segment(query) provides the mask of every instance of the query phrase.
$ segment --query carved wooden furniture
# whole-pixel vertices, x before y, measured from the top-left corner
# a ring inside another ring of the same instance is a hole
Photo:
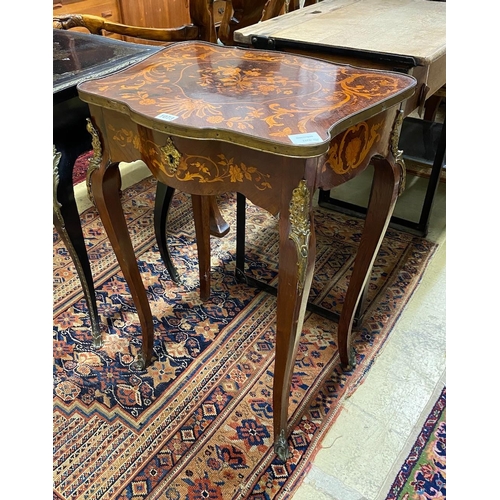
[[[352,320],[398,195],[403,188],[404,168],[397,145],[402,116],[401,104],[413,94],[416,82],[413,77],[396,73],[355,68],[279,52],[241,49],[198,42],[182,42],[166,48],[133,67],[104,78],[78,85],[79,97],[90,106],[95,158],[100,158],[100,166],[91,173],[92,194],[137,308],[142,332],[142,350],[137,361],[143,367],[151,363],[153,348],[153,319],[119,200],[120,177],[118,162],[141,157],[161,183],[192,194],[200,268],[200,290],[210,290],[210,253],[207,196],[234,190],[273,214],[279,214],[279,263],[276,338],[276,355],[273,394],[275,451],[283,461],[287,459],[287,412],[292,372],[314,269],[315,253],[314,222],[311,207],[313,194],[317,188],[327,189],[350,180],[366,168],[371,159],[375,167],[373,190],[365,226],[339,323],[338,344],[342,364],[347,367],[354,362],[350,341]]]
[[[93,34],[103,35],[108,32],[145,41],[170,42],[201,39],[215,43],[217,39],[216,31],[210,6],[211,2],[207,0],[190,1],[191,11],[191,20],[177,27],[165,28],[159,28],[128,25],[110,21],[102,17],[86,14],[69,14],[53,17],[54,28],[65,29],[84,28]]]
[[[72,175],[74,164],[78,156],[91,148],[91,138],[86,129],[86,118],[90,117],[88,106],[78,98],[76,87],[78,83],[95,76],[103,76],[134,63],[155,52],[159,48],[130,44],[116,40],[75,32],[53,30],[53,131],[54,153],[53,176],[53,221],[73,260],[80,280],[89,311],[93,339],[96,346],[101,345],[101,334],[93,279],[83,237],[80,220],[74,197]]]
[[[123,22],[121,11],[121,0],[53,0],[53,16],[64,16],[68,14],[79,13],[83,13],[101,17],[110,22],[114,22],[119,23]],[[119,35],[115,35],[110,33],[104,33],[114,38],[120,38]],[[80,31],[85,32],[85,30]]]
[[[335,62],[371,68],[394,70],[411,75],[418,80],[416,93],[404,105],[404,117],[418,108],[422,113],[427,99],[440,91],[446,81],[446,3],[426,0],[401,0],[397,2],[389,0],[325,0],[317,4],[289,13],[271,21],[266,21],[235,31],[234,36],[236,45],[247,47],[263,48],[309,55]],[[444,163],[445,135],[443,131],[440,145],[435,158],[420,216],[417,222],[392,216],[390,225],[423,236],[427,233],[432,204],[439,180],[440,172]],[[321,206],[359,215],[365,212],[365,208],[331,198],[329,191],[321,191],[319,197]]]

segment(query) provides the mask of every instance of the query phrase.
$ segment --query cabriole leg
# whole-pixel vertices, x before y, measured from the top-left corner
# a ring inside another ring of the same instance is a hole
[[[99,137],[90,120],[88,120],[88,129],[93,137],[92,143],[95,155],[89,168],[88,181],[93,199],[109,239],[127,283],[139,316],[142,334],[142,351],[138,355],[136,365],[138,369],[143,369],[151,363],[153,348],[153,320],[146,292],[140,274],[131,240],[124,215],[120,197],[121,179],[118,162],[109,163],[103,159]]]
[[[315,256],[315,242],[314,227],[311,208],[311,194],[304,180],[293,191],[289,207],[280,211],[280,238],[277,315],[276,348],[275,368],[273,390],[273,422],[275,441],[275,452],[284,463],[290,456],[287,440],[288,432],[288,412],[292,375],[313,275]]]

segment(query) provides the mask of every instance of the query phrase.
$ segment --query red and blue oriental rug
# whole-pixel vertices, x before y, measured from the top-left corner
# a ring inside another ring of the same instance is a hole
[[[90,160],[93,156],[93,151],[89,151],[82,154],[76,159],[72,174],[73,178],[73,185],[76,185],[86,180],[86,177],[89,165]]]
[[[446,387],[443,387],[431,410],[427,416],[416,439],[389,489],[386,500],[446,500]]]
[[[179,286],[171,281],[161,260],[152,230],[155,181],[150,177],[125,190],[121,200],[154,317],[155,335],[153,364],[145,370],[135,370],[132,363],[142,343],[137,312],[95,209],[86,210],[81,218],[95,283],[103,334],[103,348],[93,348],[86,305],[71,257],[54,230],[53,277],[54,314],[53,329],[54,349],[53,462],[54,498],[99,500],[179,499],[288,499],[300,483],[322,439],[341,411],[344,398],[353,392],[365,376],[419,282],[436,246],[424,239],[389,229],[375,264],[368,295],[368,309],[361,327],[355,336],[356,368],[348,373],[341,370],[337,348],[337,324],[312,313],[306,315],[290,396],[289,424],[293,429],[289,441],[293,457],[284,465],[273,455],[272,409],[276,297],[235,281],[235,198],[231,195],[219,197],[220,210],[233,229],[223,239],[212,238],[212,296],[206,303],[199,300],[197,258],[190,198],[177,192],[172,203],[168,226],[169,247],[183,281]],[[317,237],[317,262],[310,300],[339,312],[341,307],[363,226],[363,220],[318,208],[315,214]],[[248,271],[260,280],[277,283],[278,219],[249,203],[247,211],[246,259]]]

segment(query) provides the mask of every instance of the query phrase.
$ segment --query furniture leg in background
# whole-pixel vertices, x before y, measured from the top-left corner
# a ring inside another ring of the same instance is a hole
[[[167,231],[167,220],[171,202],[175,193],[174,189],[158,181],[156,189],[154,219],[155,234],[160,253],[163,261],[174,283],[180,283],[180,278],[172,261],[168,247],[166,231]],[[218,237],[223,237],[229,232],[230,227],[221,214],[215,196],[209,199],[208,211],[209,209],[209,219],[210,235]]]
[[[74,144],[70,144],[68,140],[62,140],[54,132],[53,195],[53,223],[66,246],[74,263],[82,288],[87,305],[91,326],[93,342],[95,347],[101,347],[102,343],[99,318],[93,279],[81,225],[80,217],[74,196],[72,177],[73,167],[78,156],[82,153],[90,149],[90,139],[86,133],[82,138],[82,142],[74,142],[77,133],[73,128],[72,140]]]

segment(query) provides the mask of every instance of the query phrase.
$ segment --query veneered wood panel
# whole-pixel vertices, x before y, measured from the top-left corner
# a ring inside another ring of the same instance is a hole
[[[77,0],[73,1],[69,0],[61,0],[53,2],[53,15],[74,14],[90,14],[103,17],[116,22],[122,22],[119,5],[118,5],[117,0]]]
[[[122,18],[122,22],[126,24],[145,27],[166,28],[178,27],[190,23],[189,6],[189,0],[143,0],[140,2],[136,0],[119,0],[121,6]]]

